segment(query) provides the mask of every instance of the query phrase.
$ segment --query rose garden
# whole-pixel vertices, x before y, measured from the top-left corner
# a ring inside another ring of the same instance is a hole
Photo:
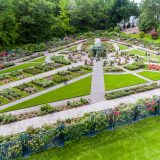
[[[119,126],[134,123],[143,119],[150,116],[156,116],[160,114],[160,94],[159,92],[160,80],[158,47],[150,44],[144,46],[142,41],[129,37],[126,42],[126,36],[107,32],[100,32],[84,34],[76,39],[68,39],[61,47],[57,46],[46,46],[39,52],[33,51],[20,57],[10,54],[0,59],[6,62],[1,66],[0,85],[0,132],[3,137],[1,139],[0,152],[2,159],[22,157],[27,157],[35,153],[46,150],[53,147],[62,146],[66,143],[84,137],[93,136],[103,131],[108,130],[115,133],[114,129]],[[141,43],[141,45],[137,45],[137,41]]]

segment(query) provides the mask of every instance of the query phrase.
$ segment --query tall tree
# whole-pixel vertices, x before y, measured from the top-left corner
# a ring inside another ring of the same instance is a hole
[[[62,37],[68,34],[73,33],[74,30],[70,23],[71,19],[70,21],[70,18],[68,10],[69,4],[68,5],[68,0],[60,0],[58,5],[59,9],[58,15],[57,15],[56,19],[56,23],[52,26],[52,30],[54,33],[54,35]]]
[[[16,19],[18,24],[19,36],[19,41],[23,43],[30,42],[30,43],[34,42],[39,42],[49,39],[50,35],[51,37],[51,33],[50,31],[51,27],[54,23],[54,18],[53,11],[54,5],[52,2],[45,0],[15,0],[14,3],[16,15]]]
[[[1,0],[0,7],[0,44],[3,44],[5,47],[5,45],[9,45],[10,43],[14,43],[16,39],[18,36],[17,32],[15,31],[17,31],[17,27],[15,15],[13,9],[12,1],[10,0]]]
[[[143,31],[147,31],[146,30],[154,28],[157,29],[157,28],[160,23],[160,1],[158,0],[144,0],[143,2],[142,0],[141,13],[139,19],[139,29]]]

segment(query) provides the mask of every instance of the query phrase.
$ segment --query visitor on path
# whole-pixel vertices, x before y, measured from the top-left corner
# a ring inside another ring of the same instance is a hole
[[[67,81],[64,81],[64,82],[65,87],[68,83]]]

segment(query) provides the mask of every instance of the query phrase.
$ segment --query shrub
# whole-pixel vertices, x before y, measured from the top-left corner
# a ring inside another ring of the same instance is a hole
[[[58,109],[54,107],[52,107],[48,104],[44,104],[46,105],[41,106],[40,111],[38,113],[39,116],[41,116],[45,115],[49,113],[52,113],[58,111]]]
[[[56,74],[54,75],[53,76],[52,81],[54,81],[56,83],[61,83],[69,80],[67,77]]]
[[[15,77],[19,76],[23,74],[22,71],[14,71],[9,74],[9,75],[13,77]]]
[[[15,115],[7,114],[4,114],[0,115],[0,123],[1,125],[6,124],[7,124],[17,121],[17,117]]]
[[[79,101],[72,101],[74,102],[69,101],[67,102],[67,106],[68,108],[79,107],[80,106],[89,104],[89,100],[81,98]]]
[[[139,34],[140,39],[141,38],[144,38],[145,34],[145,33],[141,31]]]
[[[135,62],[131,64],[125,66],[124,68],[131,70],[135,70],[140,69],[145,67],[145,66],[144,62]]]
[[[151,33],[152,40],[153,39],[155,40],[158,39],[159,35],[158,32],[155,31]]]

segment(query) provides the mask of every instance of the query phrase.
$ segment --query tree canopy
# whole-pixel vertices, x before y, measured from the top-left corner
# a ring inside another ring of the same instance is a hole
[[[150,29],[154,29],[152,28],[157,29],[159,27],[160,23],[160,0],[143,0],[141,6],[141,13],[139,19],[139,29],[143,31],[149,30]]]
[[[137,4],[128,0],[73,0],[0,0],[0,44],[7,45],[14,43],[22,44],[27,43],[37,43],[49,40],[54,37],[62,37],[66,35],[73,34],[81,32],[97,30],[102,30],[112,28],[116,26],[122,19],[126,20],[132,15],[138,15],[138,9]]]

